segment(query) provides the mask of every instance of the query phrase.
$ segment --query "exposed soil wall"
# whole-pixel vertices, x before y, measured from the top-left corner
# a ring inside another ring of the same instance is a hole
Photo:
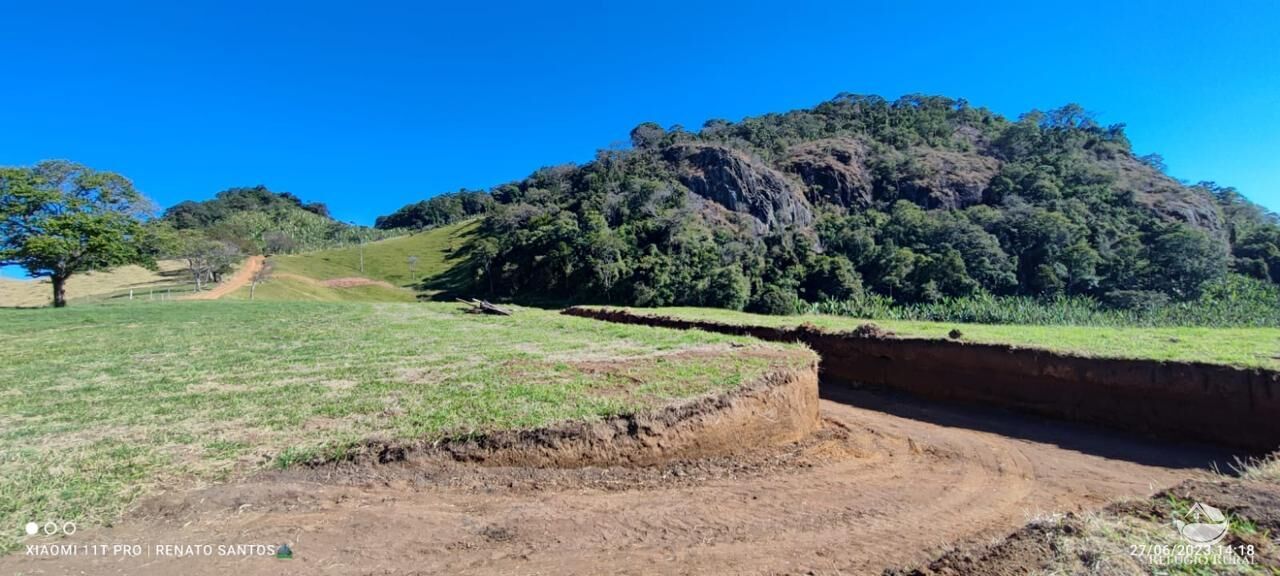
[[[611,465],[646,465],[674,459],[725,455],[802,440],[818,426],[818,367],[816,359],[809,366],[796,369],[777,369],[741,388],[715,396],[708,396],[672,405],[654,412],[620,416],[593,423],[573,422],[554,427],[453,438],[427,444],[402,444],[370,443],[355,459],[413,463],[443,458],[496,466],[567,467]]]
[[[1209,364],[1077,357],[1042,350],[941,340],[913,339],[825,332],[805,327],[783,329],[735,325],[633,314],[624,311],[571,308],[564,313],[615,322],[748,335],[771,341],[798,341],[806,343],[822,357],[821,375],[829,383],[888,387],[933,400],[1003,407],[1037,415],[1096,424],[1169,439],[1205,441],[1264,453],[1280,448],[1280,372]]]

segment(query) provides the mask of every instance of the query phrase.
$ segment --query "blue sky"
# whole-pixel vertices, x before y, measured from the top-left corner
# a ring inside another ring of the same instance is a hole
[[[410,3],[346,2],[11,2],[0,9],[0,48],[7,82],[1,93],[0,165],[29,164],[45,158],[67,158],[122,173],[162,206],[234,186],[262,184],[328,204],[339,218],[365,223],[408,202],[462,187],[482,188],[521,177],[540,166],[589,159],[594,150],[626,139],[629,129],[643,120],[696,128],[710,117],[733,118],[812,105],[843,91],[894,96],[916,92],[962,97],[1007,115],[1079,101],[1104,123],[1125,122],[1138,153],[1159,152],[1175,177],[1234,185],[1254,201],[1280,209],[1280,2],[1254,2],[1100,2],[983,4],[956,2],[733,2]]]

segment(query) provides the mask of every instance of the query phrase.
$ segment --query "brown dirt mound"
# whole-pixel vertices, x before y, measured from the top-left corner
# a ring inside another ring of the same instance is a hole
[[[1059,555],[1054,545],[1061,539],[1080,533],[1084,528],[1083,523],[1073,514],[1057,522],[1033,523],[1014,533],[994,546],[955,550],[928,564],[914,569],[892,569],[884,571],[884,576],[1019,576],[1033,574],[1051,573],[1049,562]]]
[[[1105,552],[1091,548],[1086,544],[1068,545],[1069,540],[1089,538],[1087,523],[1075,513],[1057,520],[1032,522],[997,543],[956,548],[928,563],[914,568],[885,570],[885,576],[1005,576],[1045,573],[1107,573],[1112,574],[1145,573],[1141,565],[1115,566],[1101,571]],[[1249,538],[1232,533],[1223,543],[1230,546],[1252,545],[1257,552],[1255,558],[1259,565],[1273,571],[1280,570],[1280,558],[1275,557],[1277,547],[1266,539],[1280,531],[1280,486],[1231,478],[1213,480],[1198,479],[1182,482],[1147,499],[1117,502],[1106,507],[1102,514],[1140,518],[1166,525],[1174,515],[1170,497],[1186,502],[1207,502],[1230,514],[1250,520],[1261,533]]]
[[[863,323],[849,333],[852,336],[862,338],[891,338],[897,334],[889,330],[885,329],[874,323]]]
[[[607,465],[649,465],[674,459],[723,455],[798,441],[818,427],[817,361],[802,369],[777,369],[742,388],[715,396],[709,396],[675,404],[651,413],[623,415],[592,423],[573,422],[535,430],[495,432],[428,443],[404,443],[370,442],[350,457],[357,462],[435,462],[442,457],[456,461],[477,463],[489,466],[572,467]]]

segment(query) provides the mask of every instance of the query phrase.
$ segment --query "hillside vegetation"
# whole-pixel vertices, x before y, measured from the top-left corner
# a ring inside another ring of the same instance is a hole
[[[734,389],[776,366],[811,363],[812,355],[796,347],[768,345],[773,354],[747,354],[761,345],[739,337],[615,325],[535,310],[521,310],[514,317],[471,316],[448,304],[422,304],[178,302],[6,312],[0,316],[0,523],[15,528],[34,518],[57,518],[86,526],[107,524],[148,488],[176,481],[215,481],[236,473],[342,454],[364,439],[427,440],[482,431],[536,427],[567,420],[589,421],[664,405],[671,400]],[[0,554],[15,544],[20,529],[0,531]]]
[[[211,240],[229,243],[244,254],[284,254],[323,249],[393,236],[399,233],[354,226],[334,219],[323,203],[306,203],[289,192],[273,192],[263,186],[234,188],[217,193],[214,198],[206,201],[184,201],[165,210],[161,221],[180,231],[196,231]]]
[[[805,302],[839,301],[874,294],[905,304],[986,295],[1052,299],[1067,296],[1087,298],[1107,307],[1130,309],[1198,299],[1207,285],[1234,273],[1270,283],[1280,282],[1280,228],[1275,215],[1245,200],[1235,190],[1210,183],[1187,185],[1165,175],[1159,156],[1136,156],[1121,125],[1102,126],[1077,105],[1010,120],[966,101],[913,95],[892,102],[873,96],[841,95],[814,108],[731,121],[710,120],[697,132],[645,123],[633,130],[631,149],[600,151],[591,163],[543,168],[525,179],[491,189],[492,207],[468,196],[469,206],[488,212],[466,251],[473,291],[517,298],[550,298],[647,306],[694,305],[779,313],[800,311]],[[461,197],[437,205],[410,205],[383,220],[410,222],[462,211]]]

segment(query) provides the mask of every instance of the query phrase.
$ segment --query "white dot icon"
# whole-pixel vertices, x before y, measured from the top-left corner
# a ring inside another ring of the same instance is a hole
[[[37,534],[40,528],[38,524],[34,522],[30,522],[26,524],[25,529],[28,536]]]

